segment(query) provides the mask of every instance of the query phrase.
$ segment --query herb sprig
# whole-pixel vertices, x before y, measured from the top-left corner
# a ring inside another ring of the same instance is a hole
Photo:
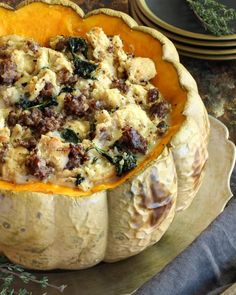
[[[10,263],[5,257],[1,256],[0,259],[0,280],[2,281],[0,295],[32,295],[33,293],[25,288],[22,288],[18,290],[15,290],[13,286],[15,279],[19,279],[20,280],[25,284],[34,283],[40,285],[42,289],[44,289],[48,287],[55,289],[59,292],[62,293],[67,286],[65,285],[57,286],[49,283],[47,275],[39,279],[34,275],[30,273],[25,271],[21,266]],[[43,291],[42,295],[46,295],[48,293]]]
[[[104,157],[112,164],[116,167],[116,172],[117,176],[121,176],[127,172],[131,170],[137,166],[137,160],[136,156],[132,153],[128,151],[122,152],[120,154],[113,156],[106,151],[103,150],[97,147],[95,147],[96,151],[101,155]]]
[[[22,97],[18,104],[18,105],[25,110],[29,110],[35,108],[43,109],[47,107],[56,106],[58,105],[57,98],[55,97],[46,98],[41,101],[42,102],[35,101],[31,101],[26,97]]]
[[[215,0],[185,0],[189,5],[206,30],[210,31],[213,35],[217,36],[234,34],[236,30],[232,28],[230,24],[232,21],[236,20],[236,10],[232,8],[229,8],[223,4],[222,4]]]

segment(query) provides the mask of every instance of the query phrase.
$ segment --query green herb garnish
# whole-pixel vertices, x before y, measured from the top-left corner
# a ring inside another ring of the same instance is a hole
[[[94,157],[91,164],[95,164],[97,162],[98,158],[99,157]]]
[[[113,144],[113,148],[117,148],[118,151],[121,151],[124,150],[122,151],[126,150],[126,146],[120,141],[118,140]]]
[[[81,141],[80,137],[71,129],[64,129],[59,133],[61,133],[61,137],[67,142],[68,142],[76,144],[80,143]]]
[[[82,53],[87,59],[88,46],[86,40],[82,38],[76,37],[70,37],[68,43],[68,50],[73,54],[77,52],[78,52]]]
[[[116,108],[113,108],[107,111],[111,114],[115,112],[120,108],[118,107],[114,107]]]
[[[113,156],[111,156],[108,152],[101,149],[97,147],[95,147],[96,151],[101,155],[107,159],[110,163],[114,164],[114,160]]]
[[[78,174],[76,177],[76,183],[75,181],[76,186],[78,186],[86,179],[82,176],[80,175],[82,174]]]
[[[16,265],[9,262],[5,257],[1,256],[0,259],[0,278],[2,282],[1,285],[1,289],[0,294],[3,295],[33,295],[33,293],[25,288],[22,288],[17,291],[15,290],[13,286],[12,286],[15,281],[15,279],[17,279],[21,280],[24,284],[33,283],[38,284],[40,285],[42,289],[44,289],[48,287],[55,289],[60,292],[62,293],[67,286],[65,285],[57,286],[49,283],[48,278],[47,276],[43,276],[42,278],[38,278],[34,275],[24,270],[20,265]],[[48,294],[45,292],[43,292],[43,294]]]
[[[33,103],[32,101],[29,101],[27,92],[25,95],[21,97],[19,102],[15,104],[17,105],[15,106],[18,106],[24,109],[29,109],[27,108],[32,107]]]
[[[43,101],[39,104],[33,106],[30,108],[38,108],[43,109],[47,107],[56,106],[58,106],[58,103],[56,97],[52,97],[50,98],[49,98]]]
[[[119,155],[115,156],[115,164],[116,168],[117,176],[120,176],[136,167],[137,165],[137,160],[134,154],[130,152],[125,152]]]
[[[74,73],[83,78],[88,79],[94,79],[92,75],[95,70],[97,69],[98,65],[91,63],[91,62],[80,59],[78,56],[74,56],[73,59],[73,61],[75,69]]]
[[[74,90],[74,88],[70,86],[66,86],[62,88],[60,92],[60,94],[63,93],[72,93]]]
[[[101,149],[97,147],[95,147],[96,151],[108,160],[111,164],[115,165],[116,169],[117,176],[121,176],[127,172],[131,170],[137,166],[137,160],[136,156],[132,153],[128,151],[120,153],[120,154],[113,156],[111,156],[108,152]]]
[[[94,79],[92,75],[92,73],[96,70],[98,66],[86,60],[81,59],[76,53],[79,51],[81,53],[87,58],[87,54],[88,48],[87,42],[82,38],[70,37],[68,43],[68,49],[71,53],[73,58],[74,67],[75,67],[74,73],[83,78],[88,79]]]
[[[55,97],[46,98],[46,99],[39,103],[38,101],[30,101],[27,97],[23,97],[18,104],[19,106],[25,110],[28,110],[34,108],[38,108],[43,109],[47,107],[56,106],[58,105],[57,98]]]
[[[189,5],[206,30],[210,31],[213,34],[217,36],[225,35],[229,35],[235,33],[235,29],[230,26],[230,22],[236,20],[236,10],[232,8],[229,8],[223,4],[222,4],[217,1],[213,0],[186,0]]]

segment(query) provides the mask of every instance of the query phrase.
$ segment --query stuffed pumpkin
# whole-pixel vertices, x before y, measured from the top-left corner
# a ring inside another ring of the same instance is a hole
[[[207,113],[198,93],[195,81],[180,63],[176,49],[170,41],[155,30],[137,26],[136,22],[126,14],[107,9],[96,10],[85,16],[81,9],[72,2],[64,1],[24,1],[15,11],[3,4],[0,8],[0,205],[0,250],[12,261],[32,269],[80,269],[90,267],[102,261],[113,262],[135,255],[157,242],[169,227],[177,211],[185,209],[190,205],[201,184],[208,155],[207,148],[209,133],[209,123]]]

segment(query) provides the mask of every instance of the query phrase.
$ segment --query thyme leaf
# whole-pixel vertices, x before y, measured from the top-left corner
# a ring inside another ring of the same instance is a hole
[[[217,36],[235,34],[235,29],[231,25],[232,21],[236,20],[236,10],[232,8],[229,8],[223,4],[222,4],[215,0],[186,0],[186,1],[206,30],[210,31],[213,35]]]
[[[19,106],[25,110],[33,109],[34,108],[38,108],[43,109],[47,107],[56,106],[58,105],[57,98],[55,97],[45,98],[47,99],[40,101],[42,102],[36,101],[30,101],[27,97],[23,97],[18,104]]]
[[[114,161],[114,159],[108,152],[101,149],[97,147],[95,147],[96,151],[105,158],[112,164],[116,163]]]
[[[92,161],[92,164],[95,164],[97,162],[98,158],[99,157],[94,157]]]
[[[22,281],[22,283],[27,284],[31,282],[40,285],[42,289],[49,287],[53,288],[62,293],[67,286],[65,285],[57,286],[49,283],[48,279],[49,278],[45,276],[41,278],[36,278],[36,276],[24,270],[21,266],[14,264],[10,263],[8,260],[1,256],[0,259],[0,280],[2,281],[0,295],[32,295],[33,293],[29,291],[25,288],[22,288],[17,291],[13,288],[13,284],[15,279],[18,279]],[[47,293],[42,293],[45,294]]]

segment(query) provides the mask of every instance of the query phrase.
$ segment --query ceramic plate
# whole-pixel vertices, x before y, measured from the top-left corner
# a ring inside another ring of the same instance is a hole
[[[133,1],[130,8],[131,9],[131,13],[134,19],[141,25],[143,25],[156,29],[172,40],[178,50],[179,54],[186,56],[200,59],[213,60],[232,60],[236,59],[236,49],[230,50],[220,50],[216,49],[212,50],[205,50],[204,48],[199,51],[199,48],[182,45],[182,43],[178,42],[171,38],[169,34],[169,32],[158,26],[143,16],[143,14],[138,10],[136,5]]]
[[[154,275],[158,272],[168,263],[172,260],[190,244],[221,212],[232,195],[229,185],[230,176],[235,162],[235,147],[233,143],[228,140],[228,131],[226,127],[217,120],[211,117],[211,131],[209,149],[209,160],[207,164],[206,173],[203,183],[198,194],[192,204],[186,211],[177,213],[175,219],[165,235],[157,244],[149,248],[140,254],[131,258],[118,262],[112,264],[102,263],[90,269],[75,271],[63,271],[46,273],[51,283],[58,285],[64,284],[68,285],[63,294],[68,295],[118,295],[131,294]],[[44,293],[36,286],[32,287],[33,294],[39,294]],[[58,295],[58,291],[51,289],[47,289],[48,294],[53,295]]]
[[[191,45],[207,47],[212,47],[218,49],[218,48],[223,49],[228,49],[228,47],[232,47],[236,48],[236,40],[222,41],[221,42],[204,40],[200,40],[192,38],[185,37],[174,33],[164,29],[164,28],[159,26],[146,17],[139,8],[136,1],[133,1],[130,3],[131,7],[131,11],[135,10],[136,15],[137,15],[141,22],[150,27],[156,28],[156,29],[175,42],[175,41],[183,43],[187,45]]]
[[[196,18],[194,14],[191,10],[187,4],[185,0],[137,0],[137,3],[144,14],[155,23],[160,26],[170,31],[178,34],[183,36],[200,39],[207,40],[215,40],[219,41],[226,40],[236,40],[236,34],[218,37],[207,33]],[[220,2],[232,8],[236,9],[236,0],[221,0]],[[234,22],[232,26],[236,26],[236,22]]]

